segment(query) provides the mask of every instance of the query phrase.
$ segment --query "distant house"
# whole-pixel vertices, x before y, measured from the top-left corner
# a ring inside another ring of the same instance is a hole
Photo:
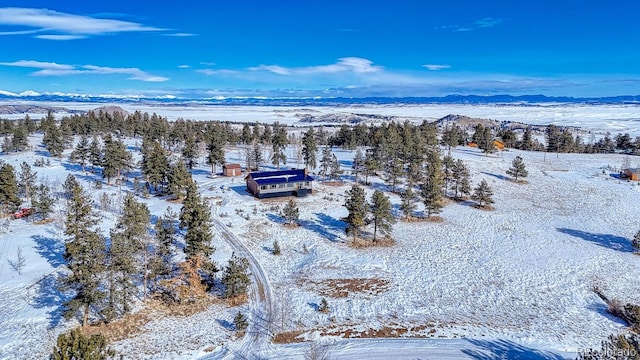
[[[241,175],[241,165],[239,164],[227,164],[223,165],[223,175],[226,176],[237,176]]]
[[[312,192],[312,183],[315,179],[307,174],[306,170],[302,169],[293,169],[291,170],[257,172],[252,172],[245,177],[247,186],[247,190],[259,198],[275,197],[282,196],[305,196]]]
[[[629,180],[636,181],[640,181],[640,168],[628,168],[624,170],[624,174]]]

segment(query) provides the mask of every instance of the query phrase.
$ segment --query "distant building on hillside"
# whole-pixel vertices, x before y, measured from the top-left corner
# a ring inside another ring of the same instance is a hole
[[[263,198],[285,196],[296,196],[301,197],[313,192],[312,183],[315,179],[307,174],[306,169],[292,169],[290,170],[271,171],[259,172],[252,172],[245,177],[247,186],[247,190],[259,198]]]
[[[223,165],[223,175],[226,176],[237,176],[241,175],[241,165],[239,164],[227,164]]]
[[[624,169],[624,174],[629,180],[636,181],[640,181],[640,168],[626,168],[628,169]]]

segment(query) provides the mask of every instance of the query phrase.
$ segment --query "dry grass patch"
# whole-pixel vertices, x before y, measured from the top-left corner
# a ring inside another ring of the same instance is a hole
[[[33,222],[37,225],[49,224],[50,223],[54,221],[54,219],[52,218],[48,218],[46,219]]]
[[[489,205],[480,205],[476,204],[472,206],[474,207],[474,208],[486,211],[493,211],[496,209],[493,206]]]
[[[349,242],[350,246],[357,249],[367,248],[374,247],[390,247],[396,244],[395,238],[387,237],[379,238],[374,242],[371,238],[367,238],[357,237],[355,240],[353,239]]]
[[[432,337],[437,333],[436,325],[432,323],[419,324],[412,326],[412,325],[392,323],[379,328],[357,329],[358,325],[354,324],[347,324],[339,326],[327,327],[316,329],[297,330],[279,333],[274,336],[272,340],[275,343],[283,344],[304,342],[305,340],[302,334],[319,331],[321,336],[336,336],[344,338],[420,338]]]
[[[272,340],[274,343],[281,344],[300,343],[306,341],[300,336],[308,331],[305,330],[295,330],[286,332],[278,333],[273,336]]]
[[[347,297],[351,294],[360,293],[370,296],[376,296],[390,289],[391,283],[388,279],[368,278],[354,278],[350,279],[344,278],[342,279],[327,279],[315,281],[316,280],[300,280],[299,283],[306,286],[324,296],[335,298],[343,298]]]
[[[327,186],[340,187],[345,186],[345,183],[340,181],[326,181],[322,182],[322,184]]]
[[[103,335],[108,342],[120,341],[126,339],[143,332],[143,327],[151,321],[159,318],[175,316],[186,317],[206,310],[212,304],[219,300],[210,296],[194,303],[184,304],[170,304],[158,299],[152,299],[147,301],[143,309],[135,313],[127,314],[122,318],[109,323],[102,322],[83,329],[83,333],[87,335],[99,334]]]

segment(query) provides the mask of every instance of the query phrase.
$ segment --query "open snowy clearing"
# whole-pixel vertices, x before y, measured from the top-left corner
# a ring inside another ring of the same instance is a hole
[[[462,147],[452,150],[453,157],[463,159],[470,168],[474,186],[484,177],[494,189],[495,211],[474,209],[470,202],[449,203],[440,215],[444,222],[398,222],[393,229],[394,247],[353,249],[344,233],[344,191],[350,188],[352,177],[346,173],[344,186],[316,183],[314,194],[297,200],[301,211],[299,227],[283,227],[278,211],[288,199],[257,200],[246,193],[243,178],[208,177],[210,168],[204,165],[193,170],[203,196],[210,199],[223,224],[241,240],[264,270],[273,291],[272,324],[264,326],[269,334],[292,333],[306,339],[329,341],[332,358],[371,358],[372,353],[445,358],[477,358],[483,354],[536,358],[572,355],[578,348],[595,347],[609,334],[619,331],[624,324],[606,314],[604,303],[590,290],[595,284],[603,288],[609,297],[640,304],[640,257],[631,253],[630,239],[638,229],[639,208],[633,205],[640,191],[638,184],[615,179],[602,169],[622,165],[622,155],[549,154],[512,151],[486,156],[474,148]],[[56,290],[55,277],[63,270],[61,214],[53,223],[37,225],[24,220],[2,221],[0,244],[0,358],[45,358],[53,347],[56,335],[77,324],[61,318],[59,306],[65,296]],[[222,349],[237,349],[231,322],[236,311],[250,311],[249,303],[233,309],[217,302],[204,311],[190,316],[157,317],[143,326],[137,336],[114,343],[113,347],[128,358],[165,359],[234,356]],[[97,177],[84,174],[65,158],[49,167],[32,169],[58,187],[69,172],[75,174],[89,188]],[[256,353],[267,358],[301,358],[308,349],[307,343],[256,345]],[[504,174],[516,154],[522,156],[529,170],[528,184],[514,184]],[[218,231],[214,240],[216,262],[224,264],[234,249]],[[145,199],[153,215],[161,215],[168,205],[179,211],[179,206],[158,198]],[[26,153],[1,157],[18,168],[23,160],[31,164],[40,154]],[[338,340],[344,337],[367,337],[376,334],[428,339],[394,340]],[[14,258],[19,247],[27,260],[21,276],[7,263]],[[334,150],[345,170],[350,170],[353,152]],[[101,227],[106,234],[116,219],[114,212],[107,210]],[[328,314],[317,312],[317,305],[324,296],[331,307]],[[376,189],[388,190],[381,180],[373,177],[368,196]],[[96,201],[102,192],[116,193],[119,188],[106,186],[92,192]],[[242,162],[240,150],[227,153],[229,162]],[[271,254],[274,239],[278,240],[283,252],[279,257]],[[398,196],[390,195],[397,211]],[[336,285],[349,291],[331,292]],[[36,145],[42,136],[30,138]],[[593,127],[607,126],[596,122]]]
[[[433,121],[451,114],[465,115],[470,117],[539,125],[555,124],[561,126],[572,126],[579,127],[599,133],[609,131],[614,134],[627,132],[634,136],[640,135],[640,105],[601,105],[548,103],[542,104],[490,104],[486,105],[468,104],[382,105],[353,105],[340,107],[330,106],[237,106],[193,104],[185,105],[157,105],[128,103],[116,104],[60,102],[43,102],[38,105],[63,107],[72,110],[88,111],[103,106],[118,106],[131,113],[138,111],[159,114],[171,121],[181,118],[185,119],[272,123],[276,121],[289,125],[309,126],[299,121],[302,115],[349,114],[361,114],[399,117],[398,121],[408,120],[417,124],[424,120]],[[5,114],[2,118],[17,119],[24,118],[24,114]],[[47,113],[31,113],[32,118],[41,118]],[[20,102],[1,102],[0,104],[21,104]],[[57,113],[58,118],[69,114]]]

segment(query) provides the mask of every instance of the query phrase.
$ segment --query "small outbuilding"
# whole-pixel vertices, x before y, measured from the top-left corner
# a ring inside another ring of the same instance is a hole
[[[624,170],[624,174],[629,180],[636,181],[640,181],[640,168],[628,168]]]
[[[241,165],[239,164],[227,164],[223,165],[223,175],[226,176],[237,176],[241,175]]]
[[[308,175],[306,169],[292,169],[290,170],[271,171],[259,172],[252,172],[245,177],[247,186],[247,190],[259,198],[263,198],[285,196],[296,196],[301,197],[313,192],[312,184],[315,178]]]

